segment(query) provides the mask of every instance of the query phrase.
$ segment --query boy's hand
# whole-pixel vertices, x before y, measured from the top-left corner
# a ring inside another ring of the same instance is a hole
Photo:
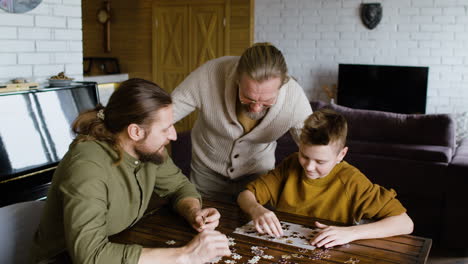
[[[199,232],[203,231],[204,230],[213,230],[219,225],[220,213],[214,208],[205,208],[195,212],[193,215],[192,227],[198,231]]]
[[[323,224],[316,221],[315,224],[320,230],[311,241],[310,244],[317,247],[323,247],[327,248],[348,243],[354,240],[355,234],[353,227],[346,227],[330,226]]]
[[[256,209],[252,211],[251,215],[252,219],[257,231],[262,234],[266,233],[271,236],[278,237],[283,236],[283,231],[280,223],[276,215],[271,211],[267,209],[260,205]]]

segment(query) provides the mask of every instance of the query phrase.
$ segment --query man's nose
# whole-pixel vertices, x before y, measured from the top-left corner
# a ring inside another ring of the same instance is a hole
[[[262,111],[263,109],[263,105],[259,103],[253,103],[251,104],[250,105],[250,110],[253,112],[257,113]]]
[[[173,141],[177,140],[177,134],[175,129],[173,125],[170,129],[168,136],[168,139]]]

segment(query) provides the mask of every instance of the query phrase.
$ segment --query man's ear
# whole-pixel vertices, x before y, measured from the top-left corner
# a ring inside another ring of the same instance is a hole
[[[128,137],[134,141],[138,141],[145,138],[145,130],[136,124],[131,123],[127,128]]]

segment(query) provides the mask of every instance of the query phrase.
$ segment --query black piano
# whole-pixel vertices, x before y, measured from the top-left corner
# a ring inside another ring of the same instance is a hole
[[[71,130],[72,123],[79,113],[96,106],[99,101],[97,85],[93,82],[81,82],[66,87],[33,89],[35,90],[0,93],[0,207],[10,204],[23,201],[45,199],[53,174],[58,163],[66,152],[74,136]]]

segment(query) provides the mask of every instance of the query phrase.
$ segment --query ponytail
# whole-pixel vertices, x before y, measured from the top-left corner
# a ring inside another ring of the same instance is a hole
[[[81,142],[95,140],[103,141],[108,143],[119,155],[119,161],[121,156],[120,152],[120,148],[117,143],[116,136],[107,129],[104,122],[104,118],[98,114],[103,113],[105,108],[100,103],[93,109],[87,110],[79,115],[75,120],[72,125],[72,130],[76,136],[72,143],[70,147],[72,147],[77,144]]]

